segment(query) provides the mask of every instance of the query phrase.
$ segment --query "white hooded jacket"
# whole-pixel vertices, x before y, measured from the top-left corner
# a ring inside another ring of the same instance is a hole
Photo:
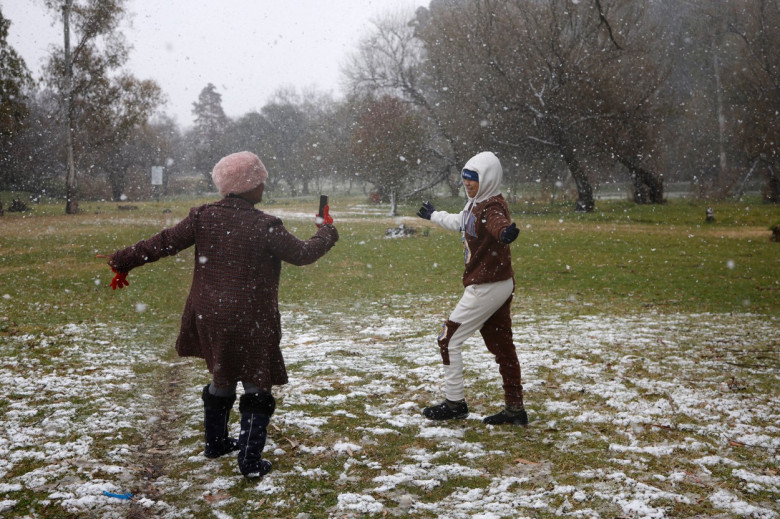
[[[495,282],[513,278],[513,271],[509,246],[501,241],[501,234],[511,223],[508,205],[499,191],[503,172],[499,159],[491,152],[481,152],[470,159],[463,168],[476,172],[479,176],[479,186],[476,196],[468,199],[464,208],[460,213],[454,214],[443,211],[434,211],[431,216],[431,221],[446,229],[461,232],[464,245],[464,260],[465,266],[463,280],[464,286]]]
[[[476,172],[479,176],[479,188],[475,198],[468,198],[464,209],[459,213],[455,214],[444,211],[434,211],[431,217],[431,221],[449,230],[464,232],[464,219],[469,208],[472,204],[476,205],[492,197],[500,194],[500,187],[502,180],[503,170],[499,160],[494,153],[486,151],[478,154],[468,160],[463,168]]]

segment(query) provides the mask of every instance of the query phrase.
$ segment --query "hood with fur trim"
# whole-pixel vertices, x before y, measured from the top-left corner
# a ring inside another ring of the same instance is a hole
[[[503,170],[500,162],[494,153],[487,151],[477,154],[467,161],[463,169],[466,169],[477,172],[479,176],[479,188],[477,194],[472,201],[479,203],[487,199],[500,194],[500,187],[502,180]]]

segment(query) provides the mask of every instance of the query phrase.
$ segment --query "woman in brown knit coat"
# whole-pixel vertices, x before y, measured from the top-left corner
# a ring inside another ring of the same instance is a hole
[[[280,345],[281,327],[278,305],[279,280],[282,261],[300,266],[313,263],[327,252],[339,238],[326,207],[323,223],[317,222],[319,229],[309,240],[301,241],[291,234],[280,219],[253,208],[261,200],[268,173],[259,158],[249,151],[226,156],[213,168],[212,177],[223,199],[217,202],[193,208],[184,220],[148,239],[112,254],[107,261],[116,274],[111,286],[115,288],[125,286],[127,273],[134,268],[195,246],[195,261],[192,285],[184,308],[176,349],[180,356],[196,356],[204,359],[214,381],[203,388],[205,441],[205,456],[213,458],[237,450],[240,471],[247,477],[261,476],[271,470],[271,463],[261,458],[266,436],[266,428],[275,408],[272,386],[285,384],[288,380]],[[245,392],[240,398],[241,432],[237,441],[228,436],[228,419],[235,400],[237,381],[242,383]]]

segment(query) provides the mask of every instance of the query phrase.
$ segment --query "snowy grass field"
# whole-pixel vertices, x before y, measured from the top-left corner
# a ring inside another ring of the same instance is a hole
[[[396,517],[451,518],[780,517],[780,275],[780,245],[768,241],[768,226],[780,213],[770,208],[719,207],[717,213],[738,215],[709,228],[700,224],[701,208],[627,209],[577,218],[567,213],[515,214],[523,233],[513,247],[518,286],[513,308],[514,329],[531,422],[528,428],[482,425],[481,418],[501,407],[500,381],[495,364],[477,336],[467,343],[464,356],[470,417],[455,422],[431,423],[419,414],[423,406],[440,401],[440,360],[434,337],[460,294],[459,239],[411,218],[385,219],[381,210],[354,203],[333,212],[342,237],[337,247],[318,264],[303,268],[285,267],[281,289],[284,353],[291,381],[275,391],[278,402],[265,451],[275,470],[257,482],[243,479],[232,456],[210,461],[202,456],[202,386],[209,380],[201,361],[175,358],[173,342],[190,275],[191,256],[184,254],[132,272],[127,290],[111,292],[109,270],[91,257],[145,237],[185,215],[187,202],[163,213],[164,203],[146,205],[131,214],[119,214],[105,204],[76,217],[40,214],[0,219],[0,427],[0,516],[12,518],[311,518]],[[278,203],[267,208],[303,238],[312,232],[308,205]],[[410,238],[384,239],[384,230],[402,223],[419,231]]]

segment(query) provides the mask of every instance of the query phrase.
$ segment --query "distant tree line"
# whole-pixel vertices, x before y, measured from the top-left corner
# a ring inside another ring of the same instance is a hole
[[[63,197],[73,213],[77,197],[109,197],[115,201],[132,195],[140,178],[147,182],[151,166],[165,166],[167,181],[196,178],[191,190],[211,190],[210,170],[222,155],[245,149],[258,153],[271,172],[268,190],[302,196],[321,189],[325,181],[347,186],[369,185],[378,198],[393,202],[442,190],[457,194],[460,166],[475,152],[489,148],[501,157],[510,188],[532,180],[550,189],[570,183],[576,195],[575,210],[592,211],[595,206],[594,190],[603,182],[629,181],[635,203],[663,204],[665,182],[686,182],[703,198],[742,196],[749,183],[760,183],[765,201],[780,204],[780,1],[772,0],[434,0],[411,15],[389,14],[377,20],[344,66],[346,93],[340,101],[319,93],[281,89],[260,109],[234,119],[225,116],[216,86],[207,84],[193,104],[194,126],[183,129],[161,112],[166,98],[156,82],[138,79],[124,69],[129,50],[117,28],[125,12],[125,0],[44,0],[63,23],[64,47],[53,50],[40,81],[34,81],[23,61],[7,43],[9,21],[0,14],[0,188]]]

